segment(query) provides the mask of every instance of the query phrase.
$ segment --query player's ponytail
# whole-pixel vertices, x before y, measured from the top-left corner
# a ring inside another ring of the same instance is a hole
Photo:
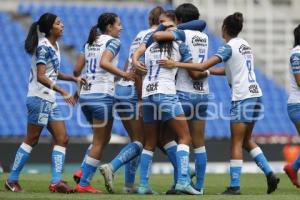
[[[90,31],[88,39],[86,43],[89,43],[87,44],[92,45],[93,43],[96,39],[98,32],[97,34],[97,29],[98,29],[97,25],[96,25],[92,27]]]
[[[244,23],[243,14],[239,12],[235,12],[235,13],[226,17],[223,22],[223,29],[224,27],[228,35],[230,35],[232,37],[236,37],[241,31],[243,27],[243,21]]]
[[[55,14],[49,13],[44,13],[39,19],[39,20],[33,23],[32,24],[30,28],[27,36],[25,42],[25,51],[31,55],[34,53],[38,44],[38,39],[39,41],[38,34],[38,28],[40,32],[45,34],[45,37],[48,37],[50,35],[50,31],[52,28],[55,21],[57,17]]]
[[[300,46],[300,23],[294,30],[294,47],[298,46],[299,44]]]
[[[28,54],[33,55],[34,52],[38,44],[38,32],[37,28],[38,26],[38,22],[34,22],[30,27],[27,37],[25,41],[25,49]]]
[[[113,25],[115,23],[118,16],[114,13],[102,13],[98,18],[97,24],[91,28],[88,39],[86,43],[87,43],[91,46],[96,39],[100,32],[103,33],[105,33],[108,25]]]

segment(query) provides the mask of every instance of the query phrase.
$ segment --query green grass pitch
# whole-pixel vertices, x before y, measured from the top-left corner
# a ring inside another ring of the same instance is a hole
[[[0,174],[0,181],[1,185],[0,190],[0,200],[9,199],[70,199],[74,200],[79,199],[99,199],[103,200],[107,199],[112,200],[124,200],[128,199],[133,200],[138,200],[149,199],[154,200],[167,199],[171,200],[182,199],[205,199],[212,200],[235,199],[248,200],[252,199],[257,200],[295,200],[300,199],[300,189],[298,189],[292,185],[284,174],[279,175],[281,180],[279,187],[280,188],[270,195],[266,195],[266,182],[265,177],[261,174],[243,174],[241,180],[241,188],[242,196],[226,196],[216,195],[216,193],[223,191],[228,183],[230,177],[226,174],[208,174],[206,177],[206,182],[205,195],[200,197],[198,196],[186,196],[181,195],[177,196],[155,195],[149,195],[145,196],[137,195],[125,195],[121,193],[123,185],[123,175],[117,175],[115,179],[115,187],[117,194],[107,194],[103,183],[103,179],[97,171],[92,183],[97,189],[101,189],[105,194],[56,194],[48,192],[48,186],[50,178],[50,174],[25,174],[21,175],[21,181],[20,182],[25,192],[19,194],[6,191],[3,186],[8,174]],[[170,185],[172,179],[171,175],[154,175],[150,176],[151,184],[155,191],[162,193],[167,190]],[[72,179],[72,174],[65,174],[65,180],[73,186],[75,185]]]

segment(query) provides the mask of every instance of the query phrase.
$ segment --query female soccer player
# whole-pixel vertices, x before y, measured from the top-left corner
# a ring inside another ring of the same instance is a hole
[[[175,77],[178,69],[170,69],[172,70],[161,68],[158,64],[159,60],[166,57],[171,57],[177,60],[181,60],[185,62],[191,61],[191,56],[187,47],[184,43],[169,41],[167,42],[154,43],[148,47],[145,53],[145,58],[144,62],[147,69],[147,73],[143,79],[142,90],[142,104],[145,134],[145,145],[141,157],[140,182],[140,186],[138,189],[138,194],[152,194],[154,193],[150,187],[148,181],[153,155],[158,139],[160,122],[166,122],[169,127],[173,129],[178,138],[178,143],[176,155],[176,159],[178,168],[178,177],[175,189],[181,192],[195,195],[200,193],[191,186],[188,170],[189,158],[189,146],[191,139],[189,132],[188,125],[185,119],[181,105],[176,94]],[[167,11],[162,14],[173,20],[173,24],[170,23],[170,28],[175,26],[175,12]]]
[[[261,111],[261,99],[262,93],[255,76],[254,69],[253,55],[249,44],[243,39],[238,37],[238,35],[242,29],[243,25],[243,17],[241,13],[235,13],[224,18],[222,29],[222,35],[227,43],[219,49],[217,53],[206,61],[202,63],[182,63],[171,60],[162,60],[158,63],[168,68],[178,67],[195,70],[204,71],[217,64],[223,61],[225,64],[225,73],[232,90],[231,126],[231,152],[230,171],[231,179],[230,186],[221,194],[240,194],[240,177],[243,160],[243,156],[242,152],[243,148],[249,152],[257,164],[267,177],[267,183],[268,187],[267,192],[268,194],[276,190],[279,180],[275,175],[263,153],[251,137],[253,128],[256,120],[259,119],[259,114]]]
[[[28,159],[33,147],[37,144],[42,130],[46,126],[52,135],[55,143],[52,154],[52,179],[48,189],[52,192],[70,193],[74,191],[62,179],[62,172],[64,164],[66,147],[68,142],[68,138],[60,109],[56,103],[55,92],[60,93],[68,104],[74,105],[76,100],[56,84],[56,79],[85,83],[84,79],[78,78],[60,73],[60,51],[57,41],[63,34],[64,27],[59,17],[50,13],[44,13],[39,19],[31,25],[29,32],[25,41],[25,49],[29,54],[33,56],[32,60],[31,77],[29,83],[29,89],[26,102],[28,113],[28,121],[26,138],[17,151],[12,170],[4,186],[9,190],[15,192],[21,192],[22,189],[18,182],[20,173],[25,164]],[[46,36],[39,39],[38,30]]]
[[[112,178],[114,173],[125,163],[122,157],[125,151],[131,151],[133,145],[138,147],[138,148],[136,153],[140,154],[143,148],[143,137],[142,120],[140,114],[139,116],[141,99],[138,97],[135,86],[135,82],[122,79],[117,82],[115,90],[116,110],[120,116],[123,124],[127,131],[132,142],[123,148],[121,152],[108,164],[100,166],[100,169],[103,174],[105,179],[108,184],[108,191],[113,192],[113,187]],[[149,16],[149,24],[150,28],[142,31],[138,33],[131,45],[129,52],[129,57],[126,64],[124,71],[129,72],[133,72],[132,55],[136,50],[145,40],[145,36],[149,33],[153,32],[159,24],[159,16],[163,11],[163,7],[156,7],[150,11]],[[125,166],[125,185],[123,189],[123,193],[135,193],[136,191],[134,187],[135,173],[139,163],[140,156],[136,156],[135,158],[128,162]]]
[[[104,13],[99,16],[97,25],[92,28],[87,42],[84,48],[84,52],[80,55],[74,74],[79,75],[84,67],[85,71],[85,76],[87,79],[87,84],[82,86],[80,93],[79,101],[83,112],[88,121],[92,125],[93,131],[93,139],[92,146],[88,154],[85,158],[82,167],[82,176],[79,183],[76,186],[76,191],[82,193],[99,193],[100,191],[95,189],[90,185],[90,181],[100,163],[103,149],[110,140],[113,117],[113,113],[114,91],[115,87],[114,80],[116,76],[129,80],[134,80],[134,74],[120,70],[117,68],[118,60],[118,55],[120,47],[120,42],[119,38],[122,28],[120,19],[115,13]],[[130,147],[127,150],[122,152],[123,159],[128,161],[138,155],[141,147],[136,143],[132,143]]]
[[[127,131],[131,140],[136,144],[142,149],[143,138],[142,129],[142,120],[139,114],[139,110],[140,100],[137,95],[135,86],[135,82],[122,79],[116,84],[115,93],[115,102],[116,111],[120,111],[119,114],[121,117],[123,124]],[[129,72],[133,72],[132,63],[132,55],[139,46],[140,45],[147,40],[144,39],[148,33],[153,32],[159,24],[159,15],[163,12],[163,8],[158,6],[152,9],[149,14],[149,22],[150,28],[142,31],[138,33],[131,45],[129,52],[129,57],[126,63],[124,71]],[[124,193],[135,193],[136,191],[134,187],[135,175],[139,162],[139,155],[125,164],[125,184],[123,190]],[[109,189],[109,191],[113,191],[113,187],[112,178],[113,174],[123,163],[120,159],[121,153],[107,165],[107,164],[101,166],[102,171],[107,175],[103,176],[111,179],[107,180]],[[82,175],[82,170],[80,169],[75,172],[73,176],[75,180],[78,184]],[[86,153],[87,156],[92,146],[90,145]],[[131,146],[135,144],[130,144],[126,149]]]
[[[205,142],[205,122],[208,99],[209,89],[208,81],[207,77],[210,72],[206,71],[206,73],[195,71],[182,69],[178,69],[176,81],[176,86],[177,94],[182,105],[185,115],[187,118],[192,139],[192,142],[195,154],[195,162],[196,182],[194,186],[196,190],[200,191],[203,195],[203,186],[205,174],[207,157],[206,155]],[[191,51],[194,63],[201,63],[207,59],[208,47],[208,37],[206,34],[199,31],[191,30],[186,30],[182,31],[177,29],[172,31],[161,31],[153,34],[153,39],[158,42],[160,41],[173,40],[182,40],[188,46]],[[200,15],[198,9],[193,4],[185,3],[178,6],[175,11],[176,17],[179,24],[193,21],[198,19]],[[174,141],[165,141],[164,146],[168,154],[174,154],[176,142]],[[171,189],[166,193],[172,193]],[[173,135],[172,133],[168,133],[165,130],[165,133]],[[172,158],[172,155],[168,156]]]
[[[290,59],[291,72],[290,76],[291,84],[290,82],[289,96],[288,103],[287,107],[289,116],[293,123],[294,123],[297,130],[300,135],[300,25],[298,25],[294,30],[294,48],[291,50]],[[290,179],[293,184],[297,187],[300,188],[300,184],[298,180],[297,173],[300,167],[300,154],[297,159],[291,164],[288,164],[284,166],[284,170]]]

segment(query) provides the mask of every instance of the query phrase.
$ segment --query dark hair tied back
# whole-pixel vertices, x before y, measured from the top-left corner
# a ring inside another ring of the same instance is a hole
[[[96,25],[91,28],[87,42],[91,46],[96,39],[100,32],[103,33],[105,33],[108,25],[113,25],[115,23],[118,16],[114,13],[102,13],[98,18],[97,25]]]
[[[37,30],[38,28],[40,32],[45,34],[46,37],[49,36],[50,32],[57,17],[55,14],[49,13],[44,13],[39,19],[39,20],[31,24],[28,34],[25,41],[25,48],[26,52],[32,55],[33,55],[34,51],[35,51],[38,44],[38,30]]]
[[[223,22],[223,27],[225,27],[227,32],[230,36],[235,37],[240,33],[243,27],[243,21],[244,23],[243,14],[239,12],[235,12],[235,13],[226,17]]]

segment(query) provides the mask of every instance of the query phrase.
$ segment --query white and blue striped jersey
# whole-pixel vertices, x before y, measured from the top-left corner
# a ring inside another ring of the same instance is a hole
[[[144,62],[147,69],[147,74],[144,76],[142,90],[142,97],[146,97],[151,95],[160,93],[161,94],[176,94],[175,77],[177,72],[177,68],[169,69],[161,67],[157,62],[161,59],[167,59],[167,54],[165,51],[161,52],[160,51],[158,43],[155,42],[148,47],[145,53]],[[187,62],[193,59],[188,48],[183,42],[177,42],[173,41],[173,48],[171,58],[177,61]]]
[[[176,40],[185,40],[185,44],[189,47],[193,60],[194,63],[201,63],[207,60],[208,48],[208,37],[206,34],[199,31],[193,31],[189,30],[181,31],[185,34],[184,38],[181,37],[177,29],[177,35],[175,31],[173,34]],[[178,69],[177,77],[176,82],[176,88],[178,91],[182,91],[191,93],[202,94],[208,94],[209,92],[208,78],[207,77],[197,80],[193,80],[189,75],[187,70],[185,69]]]
[[[232,90],[232,101],[236,101],[243,100],[249,98],[262,96],[262,92],[259,85],[256,80],[254,69],[254,60],[251,48],[247,41],[243,39],[239,38],[233,38],[226,44],[218,49],[217,53],[214,55],[219,57],[225,64],[225,72],[229,83]]]
[[[300,74],[300,46],[298,45],[291,50],[290,57],[290,68],[291,66],[290,73],[290,81],[289,94],[288,103],[300,103],[300,87],[297,85],[294,74]]]
[[[38,45],[34,55],[33,54],[32,60],[30,78],[29,83],[28,92],[27,96],[36,96],[51,102],[55,102],[56,98],[55,97],[55,91],[43,85],[37,81],[37,65],[40,64],[45,64],[46,68],[46,74],[45,72],[46,77],[50,79],[53,83],[54,84],[56,83],[60,67],[60,52],[59,47],[57,42],[56,44],[58,48],[58,49],[54,48],[47,38],[43,38],[39,39]]]
[[[154,32],[154,29],[148,29],[146,30],[140,31],[135,38],[132,43],[129,50],[128,62],[128,66],[126,72],[131,72],[133,70],[132,57],[132,56],[136,50],[137,50],[140,45],[145,42],[145,37],[148,35],[148,37],[151,36],[147,34]],[[117,83],[124,86],[133,85],[134,85],[134,82],[132,81],[127,81],[123,79],[122,79]]]
[[[80,94],[104,93],[114,96],[114,89],[115,85],[114,83],[115,75],[107,71],[100,66],[100,62],[103,52],[106,50],[110,51],[114,57],[112,61],[113,65],[117,66],[118,62],[118,58],[120,47],[120,40],[111,36],[107,35],[99,35],[92,45],[86,44],[82,53],[84,53],[85,57],[84,77],[86,78],[88,83],[82,87]]]

